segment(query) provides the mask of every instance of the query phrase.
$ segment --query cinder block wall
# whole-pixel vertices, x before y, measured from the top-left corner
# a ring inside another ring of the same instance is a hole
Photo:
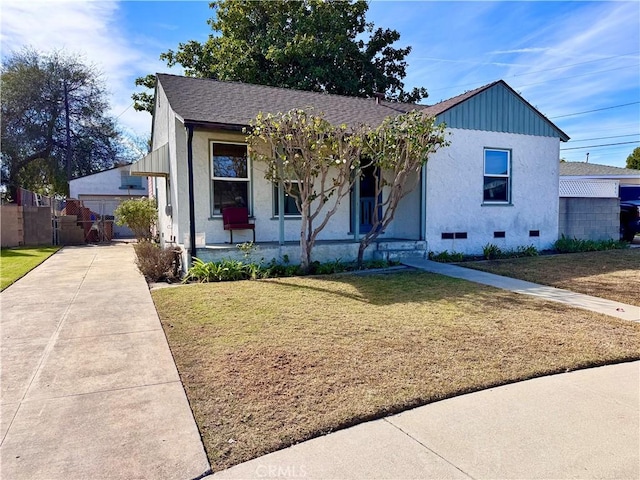
[[[45,207],[23,206],[24,230],[24,245],[52,245],[52,231],[51,208],[47,206]]]
[[[3,205],[0,209],[0,217],[1,247],[12,247],[19,246],[24,244],[23,219],[21,206],[11,204],[9,205]]]
[[[584,240],[592,240],[619,239],[620,213],[619,199],[615,198],[560,198],[559,209],[559,235]]]

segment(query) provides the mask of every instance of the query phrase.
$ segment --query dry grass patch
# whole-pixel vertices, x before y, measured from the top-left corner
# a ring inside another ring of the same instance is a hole
[[[477,262],[467,262],[464,266],[496,274],[565,289],[633,305],[640,305],[640,249],[628,249],[568,254]]]
[[[640,325],[470,283],[427,273],[407,272],[384,275],[302,278],[200,285],[158,290],[152,293],[214,471],[331,431],[458,394],[554,372],[639,358]]]

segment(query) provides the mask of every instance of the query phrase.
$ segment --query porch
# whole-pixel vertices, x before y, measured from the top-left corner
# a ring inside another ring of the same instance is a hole
[[[396,260],[407,257],[427,258],[427,241],[400,239],[380,239],[372,243],[365,252],[365,260],[377,259],[384,260]],[[255,243],[253,248],[249,254],[249,260],[253,262],[268,262],[274,259],[279,263],[285,263],[298,264],[300,259],[300,243],[291,241],[283,244],[276,242],[263,242]],[[316,242],[312,255],[313,260],[323,263],[339,260],[347,262],[356,260],[360,243],[350,239],[348,240],[321,240]],[[216,262],[225,259],[243,260],[246,255],[234,244],[224,244],[208,244],[196,246],[196,257],[205,262]]]

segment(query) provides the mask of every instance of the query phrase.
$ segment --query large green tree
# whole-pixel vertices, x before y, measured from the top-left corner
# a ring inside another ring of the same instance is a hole
[[[632,169],[636,169],[640,170],[640,147],[636,147],[633,151],[627,158],[626,163],[626,167]]]
[[[77,57],[63,52],[41,53],[31,48],[24,48],[3,59],[1,69],[1,134],[2,182],[11,192],[20,187],[47,194],[67,194],[69,178],[94,173],[112,166],[127,157],[127,150],[119,141],[120,137],[114,120],[107,115],[108,106],[106,89],[97,72]]]
[[[354,96],[369,97],[382,92],[388,99],[415,102],[427,96],[426,88],[415,88],[410,92],[405,91],[403,81],[406,75],[407,57],[412,47],[397,48],[393,46],[401,36],[396,30],[376,28],[364,18],[369,4],[364,0],[348,1],[334,0],[251,1],[247,0],[219,0],[209,4],[217,15],[207,21],[214,32],[205,42],[191,41],[180,43],[176,51],[170,50],[159,57],[171,66],[179,64],[184,67],[186,75]],[[133,94],[136,109],[152,111],[154,96],[146,91]],[[153,89],[155,78],[151,75],[137,79],[136,85]]]

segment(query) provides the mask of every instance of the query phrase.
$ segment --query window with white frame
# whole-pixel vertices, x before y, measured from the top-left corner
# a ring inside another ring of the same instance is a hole
[[[485,148],[484,153],[484,170],[483,203],[510,203],[511,197],[511,154],[510,150]]]
[[[299,195],[299,184],[295,181],[291,181],[291,193],[288,193],[286,187],[284,187],[284,216],[300,216],[300,211],[297,205],[294,197]],[[273,187],[274,211],[274,216],[279,216],[279,193],[278,184],[274,182]]]
[[[249,161],[247,154],[247,146],[243,144],[238,144],[215,142],[211,142],[210,146],[212,162],[211,166],[212,184],[212,214],[217,215],[221,214],[223,208],[237,206],[249,207],[250,191]]]

